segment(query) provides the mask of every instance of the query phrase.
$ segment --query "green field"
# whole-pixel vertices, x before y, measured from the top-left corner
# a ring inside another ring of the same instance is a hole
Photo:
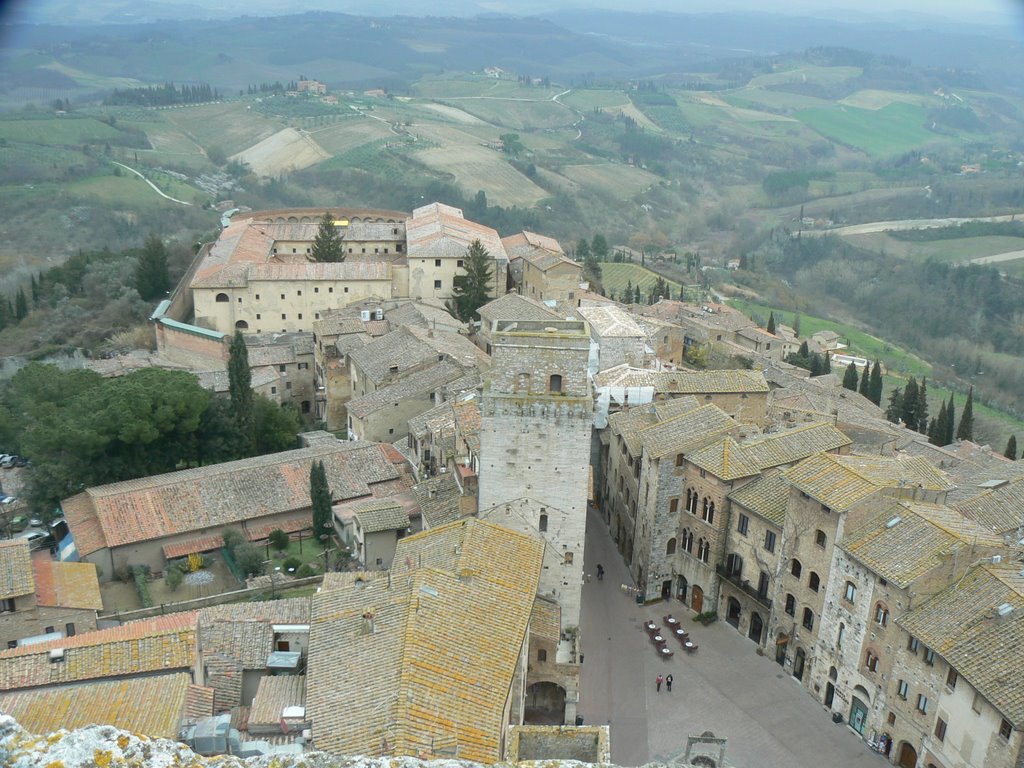
[[[565,105],[548,100],[526,101],[503,98],[467,98],[463,99],[445,99],[440,101],[464,111],[486,122],[516,130],[535,129],[547,129],[570,125],[578,119],[576,113]]]
[[[722,95],[723,100],[736,106],[757,109],[782,110],[794,110],[828,106],[831,102],[820,98],[781,91],[776,91],[760,88],[748,87]]]
[[[922,107],[903,103],[892,103],[880,109],[870,110],[840,105],[802,110],[795,113],[795,117],[825,137],[875,156],[886,156],[905,152],[943,138],[928,130],[926,112]]]
[[[0,120],[0,139],[38,144],[57,145],[67,145],[80,144],[90,141],[102,141],[119,138],[123,135],[114,128],[93,118],[64,117],[47,119],[8,119]]]
[[[863,69],[859,67],[836,66],[828,67],[813,65],[807,65],[788,70],[757,76],[750,80],[749,87],[765,87],[790,83],[815,83],[825,85],[840,83],[858,77],[863,73]]]
[[[622,90],[573,90],[572,92],[560,98],[561,102],[582,111],[590,111],[596,108],[608,108],[626,105],[630,103],[628,96]]]
[[[624,291],[628,282],[634,287],[639,286],[645,302],[646,295],[654,286],[659,276],[654,272],[644,267],[634,263],[601,263],[602,281],[606,296],[613,293],[617,296]],[[672,290],[674,296],[677,296],[681,287],[679,283],[667,281]]]
[[[1024,250],[1024,238],[1005,236],[988,236],[970,237],[919,242],[900,240],[882,232],[846,236],[847,240],[860,247],[898,257],[924,260],[929,258],[945,262],[964,262],[979,257]],[[994,263],[997,268],[1004,270],[1016,262]]]

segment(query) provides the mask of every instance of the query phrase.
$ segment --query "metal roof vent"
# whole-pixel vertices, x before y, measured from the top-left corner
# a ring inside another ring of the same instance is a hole
[[[1003,603],[997,607],[996,612],[1000,617],[1004,617],[1010,614],[1013,610],[1013,606],[1009,603]]]
[[[64,661],[65,657],[65,650],[62,648],[54,648],[49,650],[48,657],[50,662],[59,662]]]
[[[891,519],[885,524],[885,528],[890,529],[902,522],[902,518],[898,515]]]

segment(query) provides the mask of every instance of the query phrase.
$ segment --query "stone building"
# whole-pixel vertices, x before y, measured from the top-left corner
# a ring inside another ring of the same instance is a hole
[[[807,459],[783,472],[789,487],[781,561],[785,566],[776,582],[769,636],[776,644],[776,660],[809,689],[818,672],[817,665],[825,663],[814,655],[827,593],[836,557],[836,549],[848,527],[853,530],[866,520],[878,497],[942,504],[951,485],[941,472],[920,457],[893,457],[837,456],[822,453]]]
[[[524,231],[515,235],[501,239],[508,255],[513,282],[522,295],[537,301],[551,301],[575,303],[579,295],[583,269],[582,265],[565,256],[563,249],[555,239],[530,232]]]
[[[475,335],[475,343],[488,354],[491,354],[492,340],[499,323],[520,320],[541,322],[551,320],[563,320],[564,318],[546,305],[518,294],[510,293],[499,297],[481,307],[478,311],[480,318],[479,330]]]
[[[0,541],[0,642],[7,648],[17,648],[19,641],[44,635],[69,637],[96,629],[97,613],[102,607],[96,568],[91,563],[71,563],[55,562],[47,556],[35,559],[31,558],[29,543],[25,538]]]
[[[589,490],[592,401],[587,365],[590,347],[588,328],[582,321],[499,321],[492,342],[493,365],[485,382],[480,403],[479,509],[483,510],[526,497],[539,500],[540,505],[526,507],[538,532],[544,526],[547,548],[557,553],[565,579],[559,590],[568,608],[578,612],[582,582],[583,548]],[[578,617],[566,612],[562,618],[557,661],[574,660],[579,633],[569,633],[569,627],[579,625]],[[547,686],[546,693],[563,698],[566,723],[575,717],[576,697],[562,685],[559,691]],[[562,647],[562,642],[574,647],[570,652]]]
[[[739,530],[740,520],[734,525],[729,493],[759,477],[768,468],[788,466],[817,453],[845,451],[850,439],[829,424],[817,424],[738,441],[731,436],[721,436],[682,458],[683,487],[679,491],[681,508],[688,513],[679,519],[679,550],[676,593],[685,597],[688,585],[692,585],[689,596],[691,608],[717,612],[738,629],[741,621],[747,622],[742,606],[748,596],[764,602],[777,542],[766,531],[764,541],[751,549],[755,557],[745,562],[739,552],[728,549],[732,539],[747,537]],[[757,588],[751,585],[756,578]]]
[[[1002,539],[947,506],[882,496],[865,505],[869,516],[860,524],[848,526],[835,550],[825,594],[808,686],[826,707],[842,714],[854,730],[870,741],[877,742],[884,735],[882,751],[895,758],[904,752],[903,741],[916,748],[934,725],[933,713],[909,701],[908,686],[914,682],[916,691],[937,704],[946,672],[938,669],[930,685],[900,654],[913,639],[895,621],[917,605],[961,579],[971,565],[995,555],[1010,555]],[[799,568],[799,561],[793,560],[792,568]],[[936,665],[933,650],[931,667]]]
[[[609,305],[598,307],[581,307],[576,311],[589,325],[592,339],[596,345],[598,356],[596,370],[601,371],[621,365],[644,367],[647,360],[647,334],[630,315],[617,305]]]

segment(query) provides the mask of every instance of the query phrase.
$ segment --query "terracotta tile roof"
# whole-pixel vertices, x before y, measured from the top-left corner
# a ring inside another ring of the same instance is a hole
[[[640,431],[648,427],[695,410],[699,407],[696,399],[691,396],[685,396],[660,402],[629,407],[608,416],[612,434],[621,435],[632,455],[636,456],[642,448]]]
[[[441,404],[410,418],[408,422],[409,433],[421,440],[430,434],[440,434],[449,433],[454,434],[455,424],[455,417],[451,401],[447,401]]]
[[[624,364],[600,372],[594,376],[594,387],[653,387],[656,392],[671,394],[696,394],[753,393],[768,392],[768,385],[761,371],[737,370],[683,371],[666,372],[632,367]]]
[[[542,303],[521,295],[510,292],[499,297],[481,307],[478,311],[483,322],[488,325],[496,321],[523,320],[531,321],[562,320],[562,316]]]
[[[107,725],[152,738],[177,738],[179,725],[186,713],[186,701],[190,687],[190,674],[182,672],[132,679],[29,690],[0,694],[0,710],[16,718],[21,726],[32,733],[47,734],[63,729],[74,730],[93,725]]]
[[[95,564],[84,562],[57,562],[45,557],[32,561],[36,590],[36,603],[41,606],[101,610],[103,606],[98,581],[97,570]]]
[[[292,706],[305,707],[305,689],[306,679],[305,675],[273,675],[261,677],[248,719],[249,725],[266,726],[277,726],[283,717],[284,708]],[[301,722],[305,718],[295,719],[295,722]]]
[[[735,503],[754,513],[773,525],[781,529],[785,521],[789,489],[789,485],[779,469],[769,469],[760,476],[730,493],[729,498]]]
[[[190,684],[188,687],[188,692],[186,696],[185,715],[188,719],[199,719],[213,715],[214,699],[215,692],[213,688],[205,686]]]
[[[524,230],[519,233],[502,238],[502,242],[510,259],[521,257],[535,249],[541,249],[559,254],[564,254],[564,250],[558,241],[553,238]]]
[[[819,452],[832,451],[849,445],[852,441],[843,433],[831,425],[820,423],[803,426],[764,436],[739,444],[730,437],[707,446],[687,456],[690,462],[722,479],[732,480],[759,474],[768,467],[788,465]]]
[[[785,471],[786,479],[801,491],[836,511],[843,511],[881,488],[897,488],[903,486],[919,486],[926,489],[940,491],[948,489],[949,485],[940,471],[933,467],[926,460],[916,457],[868,457],[852,455],[838,456],[823,453],[811,457]]]
[[[332,575],[314,601],[307,697],[316,748],[342,754],[449,755],[485,763],[499,759],[504,725],[504,707],[520,657],[539,582],[543,550],[541,541],[475,519],[457,522],[401,540],[395,562],[408,558],[414,567],[399,566],[400,578],[365,573],[363,584],[355,585],[354,574]],[[352,710],[364,713],[360,718],[350,717]]]
[[[942,657],[1017,729],[1024,727],[1024,666],[1020,662],[1020,650],[1024,645],[1024,578],[1019,575],[1020,565],[988,565],[974,568],[960,580],[897,619],[896,623]],[[996,609],[1007,604],[1011,610],[1007,615],[1000,617]]]
[[[220,605],[202,609],[198,612],[198,642],[204,656],[220,654],[229,658],[240,665],[242,669],[265,669],[268,656],[274,649],[273,624],[310,624],[310,598],[293,598],[282,600]]]
[[[405,301],[393,309],[386,310],[385,318],[394,326],[404,326],[435,329],[439,331],[458,332],[466,329],[466,325],[454,317],[442,306],[436,306],[420,301]]]
[[[33,572],[29,542],[23,539],[0,540],[0,599],[6,599],[31,594],[34,590]]]
[[[424,480],[411,488],[420,508],[425,528],[434,528],[459,519],[462,515],[460,504],[461,492],[453,473],[445,473]]]
[[[0,690],[25,688],[66,683],[82,680],[139,675],[149,672],[164,672],[191,667],[195,656],[195,612],[172,614],[36,644],[0,651]],[[54,648],[64,648],[66,658],[60,663],[49,662],[48,651]]]
[[[460,366],[445,359],[421,370],[408,373],[396,381],[360,397],[349,400],[346,407],[349,415],[361,419],[383,409],[394,408],[401,400],[431,392],[462,376],[464,372]]]
[[[964,515],[976,521],[988,529],[999,533],[1016,532],[1022,521],[1022,510],[1024,510],[1024,478],[1017,478],[1011,481],[989,488],[973,498],[955,505]]]
[[[709,404],[696,408],[676,417],[641,430],[639,434],[639,438],[647,454],[654,458],[658,458],[672,454],[688,453],[713,440],[737,428],[736,422],[715,405]]]
[[[221,548],[224,544],[224,540],[221,534],[207,535],[165,545],[162,548],[164,557],[169,560],[184,557],[190,554],[206,552]]]
[[[561,614],[560,605],[555,601],[539,597],[535,601],[530,622],[530,630],[531,634],[552,643],[558,643],[560,638]]]
[[[913,502],[902,502],[895,499],[879,500],[881,510],[857,530],[844,535],[841,546],[847,552],[883,578],[905,588],[949,558],[959,545],[967,548],[975,546],[1002,549],[1004,544],[1001,538],[946,506]]]
[[[369,343],[349,354],[349,361],[365,376],[377,386],[381,385],[386,379],[402,372],[415,368],[430,358],[436,359],[437,352],[409,330],[403,327],[392,331],[374,339]]]
[[[353,507],[354,516],[362,530],[366,533],[373,533],[391,530],[406,529],[409,525],[409,517],[402,504],[390,499],[375,499],[363,502],[357,502]]]
[[[438,202],[414,210],[411,218],[406,221],[407,251],[409,259],[447,257],[459,258],[464,256],[469,246],[476,240],[480,241],[492,258],[504,261],[508,259],[503,243],[494,229],[465,219],[461,210]]]
[[[521,250],[518,254],[523,260],[542,272],[546,272],[556,267],[562,266],[574,271],[581,275],[584,267],[572,259],[567,257],[563,254],[537,247]]]
[[[631,338],[642,339],[646,338],[646,333],[634,319],[631,315],[617,305],[606,305],[608,306],[580,307],[577,311],[589,324],[592,332],[601,338]]]
[[[90,488],[62,504],[79,553],[85,556],[99,549],[223,526],[309,507],[309,469],[313,461],[323,460],[333,498],[351,498],[371,494],[369,485],[397,478],[399,474],[378,444],[361,442],[324,442],[311,447]]]
[[[245,534],[248,539],[255,542],[268,539],[272,530],[279,529],[289,534],[312,529],[312,515],[310,513],[261,524],[246,524]]]
[[[480,448],[481,414],[478,400],[474,397],[457,400],[452,403],[452,407],[458,432],[462,439],[466,442],[469,449],[478,455]]]

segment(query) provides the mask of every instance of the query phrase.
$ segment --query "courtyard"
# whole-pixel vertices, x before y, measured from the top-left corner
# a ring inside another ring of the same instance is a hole
[[[754,644],[722,621],[705,627],[692,620],[693,613],[677,600],[640,605],[620,585],[632,583],[599,514],[593,508],[588,514],[585,573],[595,574],[598,562],[606,569],[603,581],[592,578],[584,585],[581,622],[584,661],[581,676],[581,699],[578,711],[588,725],[611,725],[612,762],[629,767],[678,759],[685,749],[686,737],[710,731],[728,740],[726,761],[737,768],[784,765],[788,768],[818,768],[822,766],[882,766],[889,765],[845,724],[834,724],[828,712],[769,656],[757,656]],[[662,625],[662,617],[670,612],[679,620],[699,647],[697,653],[687,654],[674,642],[672,658],[659,658],[641,625],[648,618]],[[656,675],[674,675],[673,691],[655,691]]]

